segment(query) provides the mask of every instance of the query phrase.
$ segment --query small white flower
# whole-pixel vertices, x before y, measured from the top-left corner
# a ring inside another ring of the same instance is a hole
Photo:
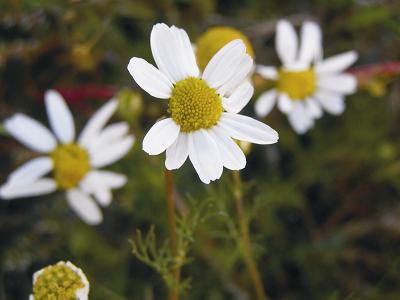
[[[210,61],[201,75],[199,70],[189,37],[185,31],[174,26],[170,27],[164,24],[156,24],[152,30],[150,39],[152,53],[158,69],[141,58],[132,58],[129,63],[128,70],[138,85],[154,97],[164,99],[169,99],[169,111],[172,116],[156,123],[145,136],[143,143],[143,150],[151,155],[158,155],[166,150],[166,168],[170,170],[180,168],[189,157],[201,180],[205,183],[221,178],[223,167],[233,170],[238,170],[245,167],[246,159],[242,151],[232,138],[262,144],[269,144],[276,143],[278,139],[278,133],[268,126],[251,118],[238,114],[248,102],[253,94],[253,87],[246,79],[253,65],[253,60],[246,52],[245,44],[240,40],[234,40],[222,48]]]
[[[322,40],[320,27],[315,22],[305,22],[301,29],[301,39],[299,47],[297,35],[292,25],[287,20],[282,20],[277,23],[276,42],[276,48],[278,55],[282,62],[282,67],[278,69],[274,67],[258,65],[256,71],[263,77],[270,80],[276,81],[276,88],[270,90],[263,93],[256,102],[255,109],[258,116],[263,117],[269,113],[277,102],[278,108],[287,115],[290,123],[297,133],[303,134],[313,127],[314,121],[322,116],[324,110],[335,115],[341,114],[345,110],[344,95],[355,93],[357,85],[356,77],[342,72],[355,62],[358,56],[355,51],[347,52],[322,60]]]
[[[85,275],[81,269],[69,262],[60,261],[57,264],[48,266],[34,273],[33,278],[33,294],[30,295],[29,300],[59,299],[70,300],[88,300],[89,290],[90,285]]]
[[[42,155],[29,161],[10,174],[5,184],[0,187],[0,197],[4,199],[13,199],[22,197],[44,195],[59,189],[66,191],[67,201],[73,210],[86,222],[93,225],[101,223],[103,218],[101,210],[91,196],[92,195],[102,207],[110,204],[112,199],[111,190],[124,186],[127,180],[124,175],[98,169],[113,163],[123,157],[131,148],[134,142],[134,137],[127,134],[129,130],[127,123],[116,123],[103,128],[116,110],[118,103],[114,98],[107,103],[90,119],[77,140],[75,140],[75,128],[72,115],[61,95],[53,89],[45,93],[45,101],[49,122],[54,135],[45,127],[35,120],[23,114],[16,114],[4,122],[4,126],[8,133],[29,148],[42,154]],[[53,178],[43,177],[50,172],[53,174]]]

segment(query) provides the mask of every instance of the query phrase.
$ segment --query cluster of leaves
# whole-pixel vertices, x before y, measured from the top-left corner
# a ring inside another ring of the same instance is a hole
[[[138,141],[130,154],[112,168],[130,177],[127,186],[115,192],[113,204],[104,210],[105,222],[94,229],[83,223],[68,209],[63,193],[0,203],[0,299],[26,299],[31,291],[31,276],[35,270],[61,260],[69,260],[84,270],[91,283],[91,298],[100,300],[165,299],[164,281],[173,286],[170,272],[179,262],[171,255],[168,245],[162,156],[150,157],[141,151],[140,141],[152,123],[166,111],[164,104],[140,94],[126,70],[128,59],[134,55],[150,59],[149,34],[152,24],[162,21],[184,27],[194,41],[209,25],[222,24],[238,27],[250,37],[255,49],[257,61],[264,64],[278,63],[273,46],[274,20],[287,15],[296,25],[308,18],[315,18],[323,25],[326,56],[351,49],[359,50],[361,64],[377,63],[400,58],[399,48],[400,6],[392,1],[267,1],[211,0],[203,1],[168,0],[156,1],[104,0],[99,1],[21,0],[0,2],[0,120],[18,111],[27,113],[45,122],[42,92],[49,88],[73,88],[71,107],[80,128],[103,98],[83,96],[82,85],[88,85],[100,95],[106,86],[117,91],[122,104],[116,118],[128,120]],[[252,146],[243,175],[244,199],[253,245],[252,249],[268,293],[274,299],[396,299],[400,298],[400,222],[400,197],[399,81],[395,78],[378,97],[362,92],[348,98],[346,112],[340,117],[324,116],[310,133],[300,137],[293,132],[284,116],[274,109],[266,122],[280,132],[280,142],[273,146]],[[232,174],[227,170],[219,182],[206,186],[199,181],[191,165],[187,162],[180,171],[174,172],[179,211],[179,253],[185,263],[183,270],[185,299],[253,299],[252,285],[244,264],[234,206]],[[4,134],[0,127],[0,183],[10,171],[33,155]],[[245,113],[254,114],[251,103]]]
[[[212,201],[195,201],[189,198],[190,207],[186,207],[184,214],[179,217],[177,221],[177,227],[176,229],[178,238],[177,243],[177,251],[178,255],[174,257],[173,253],[171,252],[170,241],[166,240],[161,246],[157,246],[157,240],[154,226],[151,226],[144,238],[138,228],[135,239],[131,241],[133,255],[159,273],[168,287],[171,289],[179,288],[180,293],[185,293],[190,286],[190,277],[179,283],[179,287],[173,275],[176,268],[181,268],[192,260],[188,256],[190,251],[195,240],[194,236],[197,228],[207,220],[213,214],[210,210],[213,206]]]

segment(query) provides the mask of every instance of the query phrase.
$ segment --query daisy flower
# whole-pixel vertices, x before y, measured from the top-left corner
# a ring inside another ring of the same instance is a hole
[[[255,109],[258,116],[263,117],[269,113],[276,103],[281,112],[287,114],[289,122],[297,133],[303,134],[313,127],[314,121],[322,116],[324,110],[334,115],[340,115],[345,110],[344,96],[355,92],[357,85],[356,77],[342,72],[357,60],[357,53],[353,51],[346,52],[326,59],[322,59],[322,42],[320,26],[313,22],[305,22],[301,29],[301,40],[299,46],[297,35],[293,26],[287,20],[282,20],[277,23],[276,42],[276,51],[283,64],[279,69],[274,67],[258,65],[256,72],[265,78],[276,82],[276,87],[263,93],[256,102]]]
[[[224,46],[230,42],[234,40],[238,39],[242,40],[246,47],[246,51],[254,60],[254,51],[251,43],[247,36],[240,31],[232,27],[226,26],[216,26],[212,27],[202,34],[197,40],[194,46],[196,55],[197,63],[199,67],[203,72],[208,63],[217,52]]]
[[[33,278],[33,291],[28,300],[64,299],[62,300],[88,300],[89,290],[89,283],[85,275],[81,269],[69,262],[60,261],[57,264],[48,266],[34,273]]]
[[[127,134],[129,129],[127,123],[116,123],[103,128],[118,106],[117,100],[113,99],[108,102],[90,119],[77,140],[75,140],[75,128],[72,115],[61,95],[55,91],[51,90],[45,93],[45,102],[48,119],[54,135],[39,122],[23,114],[16,114],[4,122],[4,127],[8,133],[30,149],[38,152],[42,155],[29,161],[10,174],[6,183],[0,187],[0,197],[4,199],[13,199],[23,197],[43,195],[59,190],[65,191],[68,204],[85,222],[92,225],[101,223],[103,218],[101,211],[94,199],[102,206],[108,206],[112,199],[111,189],[123,187],[127,181],[124,175],[99,169],[120,159],[130,150],[134,142],[134,137]],[[52,171],[52,178],[44,176]]]
[[[233,170],[244,169],[246,162],[245,156],[233,139],[243,140],[260,144],[269,144],[276,143],[278,139],[278,133],[268,126],[249,117],[238,114],[250,99],[253,93],[253,87],[246,79],[253,65],[253,60],[246,52],[246,48],[242,40],[234,40],[219,50],[206,66],[204,72],[200,73],[192,46],[186,32],[174,26],[170,27],[164,24],[156,24],[152,30],[150,40],[152,53],[158,69],[141,58],[133,57],[128,64],[128,70],[138,85],[152,96],[161,99],[168,99],[168,110],[170,117],[157,122],[146,135],[143,141],[143,150],[151,155],[158,155],[166,150],[165,167],[170,170],[181,168],[188,156],[203,183],[208,183],[221,177],[224,167]]]

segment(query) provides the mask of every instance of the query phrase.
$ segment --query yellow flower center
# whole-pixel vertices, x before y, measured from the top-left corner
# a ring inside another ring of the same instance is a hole
[[[217,94],[215,89],[209,87],[205,81],[198,78],[190,77],[188,78],[177,82],[172,92],[172,95],[169,101],[169,111],[173,120],[180,126],[182,132],[189,132],[198,130],[203,128],[206,129],[215,125],[218,121],[223,111],[222,102],[220,96]]]
[[[236,39],[241,39],[245,44],[247,53],[254,58],[254,53],[253,48],[248,38],[241,32],[233,28],[229,27],[217,26],[209,29],[198,38],[196,42],[196,55],[198,64],[201,70],[203,71],[213,56],[224,46],[228,43]]]
[[[277,87],[279,91],[284,92],[293,100],[304,100],[308,97],[314,93],[316,86],[316,80],[314,71],[312,69],[308,69],[303,71],[287,71],[280,69],[277,83]]]
[[[57,264],[46,267],[43,271],[37,278],[34,284],[33,289],[33,295],[35,300],[76,300],[76,292],[85,286],[80,276],[70,269],[67,265],[63,263]]]
[[[57,146],[57,147],[50,155],[53,161],[54,167],[54,173],[55,179],[57,183],[60,188],[66,190],[77,186],[90,169],[89,157],[86,151],[77,144],[72,143]]]

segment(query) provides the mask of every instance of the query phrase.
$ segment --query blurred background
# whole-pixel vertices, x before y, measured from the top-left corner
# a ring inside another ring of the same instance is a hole
[[[92,227],[82,222],[69,208],[62,192],[47,196],[0,202],[0,299],[11,300],[28,299],[33,271],[61,260],[69,260],[84,270],[91,284],[91,300],[141,300],[166,299],[165,286],[160,275],[132,254],[131,242],[139,229],[145,234],[154,226],[156,243],[161,247],[167,238],[167,225],[163,171],[165,155],[149,156],[141,150],[141,140],[154,121],[165,113],[166,106],[140,91],[125,68],[132,55],[152,61],[149,40],[152,24],[161,22],[186,28],[193,42],[209,27],[215,25],[233,26],[246,34],[253,44],[257,63],[279,65],[274,46],[275,21],[284,17],[298,26],[305,20],[316,20],[323,28],[325,57],[354,49],[361,55],[352,71],[360,80],[359,92],[347,98],[347,109],[342,116],[324,115],[307,135],[299,136],[290,127],[285,116],[276,109],[264,120],[280,133],[279,143],[269,146],[253,145],[248,155],[248,165],[242,173],[246,211],[249,217],[253,251],[267,292],[271,299],[400,299],[400,137],[399,133],[400,101],[400,3],[388,0],[276,1],[254,0],[85,0],[8,0],[0,2],[0,122],[16,112],[24,112],[47,124],[43,99],[44,90],[55,88],[66,97],[79,129],[99,106],[114,95],[121,101],[115,119],[129,122],[138,140],[131,152],[111,169],[129,175],[129,184],[114,193],[114,200],[110,207],[103,209],[105,220],[100,226]],[[207,186],[201,183],[191,164],[187,163],[174,174],[177,201],[182,217],[180,225],[188,245],[188,262],[182,269],[187,285],[182,300],[256,299],[237,241],[238,231],[232,196],[232,173],[226,170],[221,180]],[[0,184],[10,172],[35,155],[9,137],[0,128]],[[266,84],[255,78],[256,94],[245,112],[254,117],[253,102],[264,89]]]

